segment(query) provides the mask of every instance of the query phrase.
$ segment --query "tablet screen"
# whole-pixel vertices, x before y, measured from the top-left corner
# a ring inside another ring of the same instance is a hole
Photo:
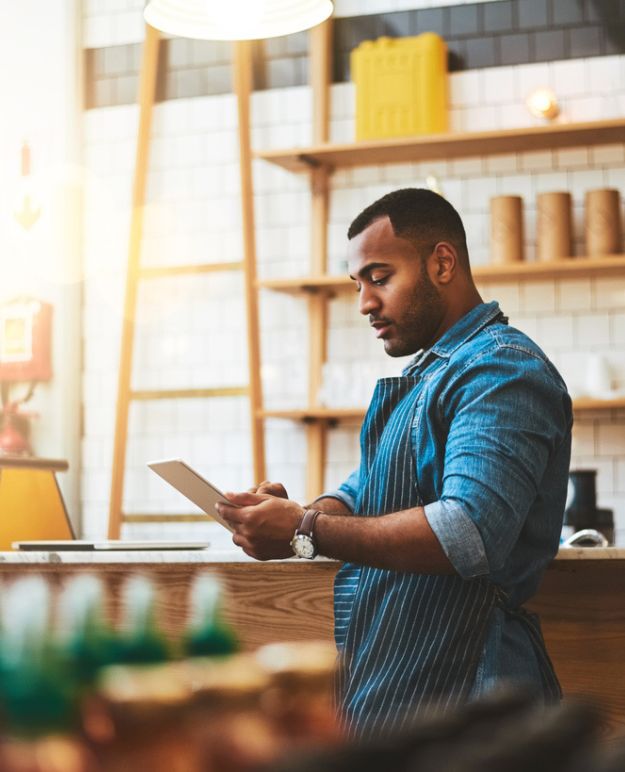
[[[224,494],[183,461],[179,459],[172,459],[160,461],[149,462],[148,466],[161,477],[202,510],[230,531],[235,531],[215,510],[215,504],[219,502],[229,503]]]

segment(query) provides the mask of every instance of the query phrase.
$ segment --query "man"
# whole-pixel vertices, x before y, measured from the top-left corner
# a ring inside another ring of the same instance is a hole
[[[566,492],[572,424],[571,404],[563,380],[538,346],[509,324],[496,303],[483,303],[471,276],[465,233],[459,215],[445,199],[429,190],[405,189],[388,194],[364,210],[349,227],[349,268],[360,295],[360,308],[390,356],[416,355],[400,377],[379,380],[361,431],[361,465],[338,490],[324,495],[306,509],[287,498],[283,486],[265,483],[255,492],[228,495],[239,509],[225,505],[219,510],[235,526],[234,542],[258,560],[319,553],[345,562],[335,582],[335,638],[343,659],[342,714],[348,731],[357,734],[395,730],[425,707],[445,709],[489,691],[502,682],[522,683],[544,702],[561,694],[535,619],[520,607],[535,593],[544,570],[558,549]]]

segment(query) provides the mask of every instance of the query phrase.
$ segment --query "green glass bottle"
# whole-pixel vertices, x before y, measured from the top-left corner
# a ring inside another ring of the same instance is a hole
[[[220,582],[213,576],[209,574],[202,574],[197,576],[193,583],[190,595],[190,610],[189,619],[183,642],[184,652],[187,656],[225,656],[237,652],[239,648],[239,642],[233,629],[222,617],[222,588]]]
[[[57,642],[60,657],[66,662],[73,675],[77,680],[81,690],[88,690],[94,682],[99,669],[119,660],[119,646],[116,635],[107,622],[104,610],[104,589],[102,583],[97,577],[90,575],[83,575],[72,578],[65,586],[59,600],[59,614]]]
[[[117,662],[121,664],[152,664],[164,662],[170,659],[170,648],[165,637],[159,629],[156,622],[155,599],[155,592],[152,582],[144,576],[134,576],[127,580],[124,586],[122,596],[123,609],[122,630],[118,640]]]
[[[5,733],[13,737],[32,738],[73,731],[79,725],[79,708],[77,682],[55,645],[50,624],[51,616],[50,590],[43,577],[28,577],[16,581],[5,591],[2,609],[2,635],[0,645],[0,699]]]

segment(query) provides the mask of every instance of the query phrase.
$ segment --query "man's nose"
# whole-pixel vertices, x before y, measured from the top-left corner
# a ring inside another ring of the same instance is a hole
[[[359,297],[359,312],[363,315],[368,315],[375,312],[380,306],[379,301],[373,288],[365,285],[361,285]]]

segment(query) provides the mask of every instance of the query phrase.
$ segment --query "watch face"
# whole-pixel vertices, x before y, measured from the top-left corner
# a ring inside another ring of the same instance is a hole
[[[300,534],[295,536],[291,543],[291,545],[296,555],[302,558],[311,559],[315,557],[316,553],[315,545],[310,537],[305,535]]]

